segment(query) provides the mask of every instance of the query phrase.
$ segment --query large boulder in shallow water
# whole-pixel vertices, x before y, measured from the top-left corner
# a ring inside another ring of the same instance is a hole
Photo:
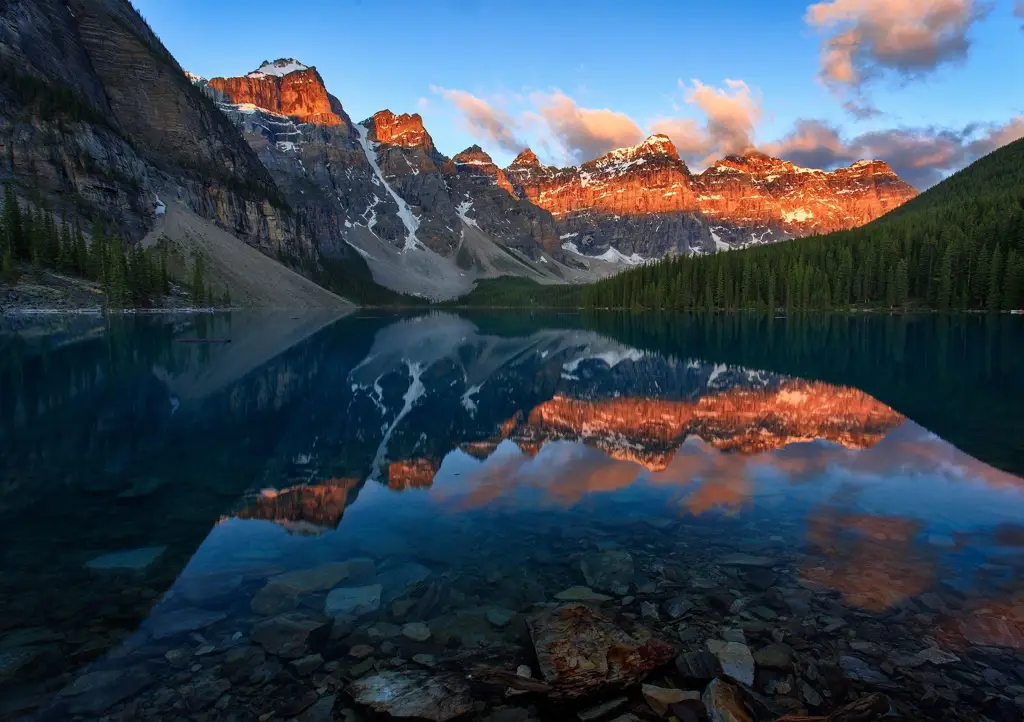
[[[386,671],[354,682],[349,686],[349,692],[357,703],[371,707],[374,711],[387,714],[396,719],[425,719],[434,722],[445,722],[472,711],[473,702],[467,684],[456,676],[434,675],[418,671]]]
[[[631,635],[605,616],[584,604],[566,604],[528,619],[528,627],[543,677],[561,696],[579,697],[608,686],[628,685],[638,682],[649,672],[669,662],[676,653],[672,646],[655,638],[646,630],[638,629]]]

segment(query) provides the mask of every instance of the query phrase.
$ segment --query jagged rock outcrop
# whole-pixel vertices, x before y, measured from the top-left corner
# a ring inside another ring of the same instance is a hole
[[[917,191],[900,179],[883,161],[861,161],[831,172],[795,167],[792,163],[756,152],[725,157],[701,173],[693,176],[666,135],[654,135],[635,147],[619,149],[576,167],[562,168],[543,166],[532,151],[526,148],[505,171],[518,194],[551,211],[559,223],[560,235],[570,252],[635,263],[673,253],[706,252],[855,227],[864,224],[914,197]]]
[[[470,177],[485,178],[511,195],[515,194],[513,187],[506,174],[495,164],[490,156],[478,145],[475,144],[455,155],[452,159],[457,171]]]
[[[39,197],[61,217],[78,217],[88,227],[92,220],[115,223],[128,240],[140,239],[153,224],[159,198],[178,201],[251,243],[268,250],[291,250],[295,222],[268,172],[217,109],[195,90],[176,62],[126,0],[13,0],[5,5],[0,22],[0,61],[4,70],[0,86],[0,144],[5,160],[5,175],[13,179],[19,195]]]
[[[271,63],[265,62],[255,71],[243,77],[215,77],[208,81],[210,87],[227,97],[234,103],[252,105],[279,115],[292,117],[303,123],[313,123],[326,126],[340,125],[343,121],[336,109],[337,100],[328,95],[322,79],[315,67],[308,67],[292,59],[281,59]]]
[[[533,152],[527,149],[506,169],[507,175],[525,198],[550,211],[558,221],[565,248],[575,254],[601,257],[606,260],[633,263],[666,255],[711,250],[709,234],[697,215],[698,208],[692,175],[669,139],[663,135],[652,135],[639,145],[613,151],[577,167],[557,168],[541,165]]]
[[[563,438],[578,439],[602,449],[612,457],[640,463],[653,470],[665,468],[687,436],[695,435],[722,451],[750,454],[775,450],[800,441],[827,440],[856,450],[872,447],[906,419],[902,415],[857,389],[795,379],[784,379],[765,388],[734,387],[689,401],[630,397],[593,400],[581,400],[558,395],[531,410],[527,422],[513,433],[511,438],[535,444]]]
[[[699,206],[720,241],[734,245],[831,232],[863,225],[916,196],[917,191],[898,177],[884,161],[858,161],[850,166],[829,172],[817,169],[801,168],[787,161],[755,152],[742,156],[729,156],[717,162],[696,177]]]

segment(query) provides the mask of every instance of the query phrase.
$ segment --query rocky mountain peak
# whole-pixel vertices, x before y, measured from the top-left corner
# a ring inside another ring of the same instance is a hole
[[[513,188],[505,173],[495,164],[490,156],[478,145],[474,144],[454,156],[452,160],[458,172],[473,176],[486,176],[490,178],[500,187],[512,194]]]
[[[594,167],[604,170],[624,170],[635,165],[640,165],[648,161],[665,161],[682,163],[674,145],[666,135],[656,134],[650,136],[638,145],[614,150],[590,162],[583,164],[583,168]]]
[[[530,148],[526,148],[518,154],[509,167],[512,168],[519,168],[540,167],[540,163],[535,153]]]
[[[368,120],[363,123],[370,129],[370,137],[381,144],[411,148],[417,148],[429,151],[434,151],[434,145],[431,137],[424,127],[422,118],[418,113],[397,115],[390,110],[386,109],[377,112]]]
[[[294,72],[316,69],[305,65],[292,58],[282,58],[272,62],[270,61],[264,61],[259,68],[248,75],[248,77],[255,78],[262,76],[266,76],[283,77]]]
[[[243,77],[221,77],[209,79],[208,85],[219,93],[224,102],[236,105],[251,105],[277,115],[286,116],[299,122],[328,126],[337,126],[343,123],[338,104],[332,102],[321,77],[314,67],[304,65],[288,58],[264,63],[256,70]]]

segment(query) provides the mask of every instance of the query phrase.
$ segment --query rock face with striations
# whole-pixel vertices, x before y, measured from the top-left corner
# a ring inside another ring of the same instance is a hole
[[[14,0],[6,4],[0,22],[0,61],[10,73],[36,81],[40,94],[54,98],[56,102],[40,106],[24,94],[25,83],[0,82],[0,140],[17,193],[27,198],[38,193],[61,218],[78,218],[88,228],[93,219],[115,224],[129,241],[142,237],[152,226],[161,200],[173,199],[233,232],[245,241],[268,250],[290,250],[296,225],[267,170],[213,104],[194,88],[170,54],[126,0]]]
[[[882,161],[861,161],[831,172],[805,168],[756,152],[725,157],[697,176],[691,173],[666,135],[653,135],[637,146],[615,150],[595,160],[568,169],[543,166],[531,150],[524,150],[505,171],[517,194],[552,212],[558,223],[564,246],[573,253],[635,263],[677,253],[703,253],[859,226],[906,202],[917,194]]]
[[[303,123],[313,123],[329,126],[342,124],[337,101],[328,94],[321,77],[314,67],[308,67],[292,59],[280,59],[271,63],[266,61],[256,70],[243,77],[224,78],[220,77],[209,79],[209,85],[234,103],[252,105],[280,115],[292,117]]]
[[[859,161],[848,167],[827,171],[798,167],[787,161],[753,152],[742,156],[731,155],[718,161],[696,177],[700,194],[698,198],[701,211],[708,219],[716,236],[730,245],[740,245],[829,232],[853,228],[871,221],[916,196],[917,191],[898,177],[884,161]]]

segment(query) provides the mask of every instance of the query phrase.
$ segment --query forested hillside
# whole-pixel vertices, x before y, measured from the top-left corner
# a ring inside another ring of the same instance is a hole
[[[939,309],[1009,309],[1024,306],[1024,138],[995,151],[899,208],[862,228],[735,252],[673,258],[628,272],[582,289],[582,305],[589,307],[668,309],[730,309],[751,308],[822,309],[851,307],[925,307]]]

